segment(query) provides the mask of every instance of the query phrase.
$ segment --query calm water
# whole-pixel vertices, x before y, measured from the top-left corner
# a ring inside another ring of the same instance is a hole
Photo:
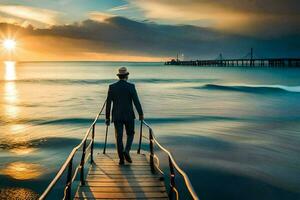
[[[195,188],[201,199],[300,199],[300,69],[240,68],[207,68],[164,66],[160,63],[54,62],[41,62],[37,63],[1,63],[0,72],[0,199],[33,199],[44,190],[74,146],[78,144],[89,124],[97,113],[106,96],[108,84],[114,82],[117,67],[126,65],[131,73],[130,80],[136,84],[144,108],[146,120],[152,125],[159,140],[172,151],[180,165],[188,173]],[[101,148],[103,138],[104,126],[100,125],[97,128],[97,147]],[[111,127],[108,142],[113,143],[113,131]]]

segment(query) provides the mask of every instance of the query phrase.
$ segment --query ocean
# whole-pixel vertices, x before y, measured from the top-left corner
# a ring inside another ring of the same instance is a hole
[[[159,141],[171,151],[179,165],[188,175],[200,199],[207,200],[229,199],[260,200],[264,199],[281,200],[295,200],[300,198],[300,68],[227,67],[209,67],[165,66],[161,63],[115,62],[4,62],[0,66],[0,199],[36,199],[48,185],[74,146],[78,145],[106,98],[108,85],[117,81],[116,73],[119,66],[126,66],[130,72],[129,81],[135,83],[145,114],[145,120],[152,126]],[[105,127],[103,119],[100,119],[96,130],[96,148],[100,151],[103,145]],[[114,131],[111,125],[108,138],[109,147],[114,148]],[[61,197],[53,194],[52,199]],[[135,131],[138,133],[138,122]]]

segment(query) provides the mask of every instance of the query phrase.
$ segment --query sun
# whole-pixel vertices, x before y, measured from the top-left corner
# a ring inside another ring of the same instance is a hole
[[[13,39],[5,39],[4,41],[3,39],[3,44],[2,44],[4,48],[5,49],[9,51],[11,51],[15,49],[16,45],[16,41]]]

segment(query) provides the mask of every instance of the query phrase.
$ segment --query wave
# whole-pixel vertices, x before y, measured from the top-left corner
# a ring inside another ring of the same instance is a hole
[[[30,124],[35,126],[39,126],[48,125],[48,126],[55,125],[53,126],[60,125],[68,125],[87,126],[91,124],[94,120],[93,118],[69,118],[53,119],[49,118],[31,119],[19,119],[12,121],[8,121],[0,118],[0,124],[10,123],[25,124]],[[166,117],[168,118],[161,117],[157,117],[147,118],[146,121],[151,124],[160,124],[181,123],[204,122],[207,121],[238,121],[247,120],[245,119],[237,118],[233,117],[221,116],[204,116],[199,115],[197,116],[193,116],[171,117]],[[99,124],[103,124],[104,126],[104,119],[100,118],[97,123]]]
[[[38,125],[52,125],[50,124],[58,125],[73,124],[82,125],[86,124],[90,124],[95,120],[91,118],[64,118],[62,119],[49,119],[41,121],[36,121],[34,122]],[[105,121],[103,120],[98,120],[101,121]]]
[[[56,119],[50,118],[44,118],[34,119],[22,118],[11,120],[10,120],[3,118],[0,117],[0,125],[5,124],[29,124],[37,126],[42,125],[85,125],[90,124],[95,120],[92,118],[60,118]],[[103,122],[104,124],[104,120],[103,119],[99,119],[99,122]]]
[[[200,116],[192,116],[172,117],[166,117],[168,118],[161,117],[157,117],[147,118],[146,121],[151,124],[160,124],[179,123],[190,123],[195,122],[216,121],[242,121],[247,119],[235,118],[236,117],[219,116],[204,116],[198,115]],[[92,123],[94,119],[84,118],[66,118],[62,119],[52,120],[38,121],[34,121],[37,122],[37,125],[65,125],[70,124],[75,125],[88,125]],[[97,124],[103,124],[104,126],[104,119],[99,119]]]
[[[23,83],[28,83],[49,84],[55,84],[70,85],[77,84],[84,85],[107,84],[112,83],[116,81],[116,79],[18,79],[20,80],[15,80],[12,82]],[[184,83],[191,83],[198,82],[196,83],[203,82],[216,81],[216,79],[129,79],[134,83]],[[4,80],[0,80],[2,82],[9,82],[5,80]]]
[[[219,121],[240,121],[244,119],[239,118],[223,116],[204,116],[198,115],[200,116],[187,116],[177,117],[159,118],[147,118],[146,121],[151,124],[159,124],[176,123],[189,123],[196,122]]]
[[[211,84],[207,84],[205,85],[200,87],[196,87],[196,89],[203,89],[214,90],[233,91],[241,92],[256,93],[282,93],[286,92],[293,93],[300,93],[300,86],[294,86],[274,85],[225,85]]]
[[[146,118],[147,123],[152,124],[163,124],[186,123],[201,122],[220,121],[253,122],[260,122],[261,120],[260,118],[254,117],[243,118],[243,117],[219,116],[213,115],[198,115],[194,116],[190,116],[170,117],[152,117]],[[19,119],[11,121],[5,120],[0,118],[0,124],[5,124],[9,123],[18,124],[30,124],[36,126],[59,126],[61,125],[84,126],[88,127],[94,120],[94,118],[61,118],[55,119],[51,118],[29,119]],[[264,117],[264,121],[270,121],[268,122],[278,121],[300,121],[300,117],[291,116],[287,117],[267,117],[269,118]],[[104,125],[104,119],[100,118],[96,123],[100,125]],[[135,121],[138,122],[138,120]]]

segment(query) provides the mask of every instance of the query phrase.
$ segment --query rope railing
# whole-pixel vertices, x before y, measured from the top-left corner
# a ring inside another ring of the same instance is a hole
[[[97,121],[102,113],[106,104],[106,101],[105,101],[100,111],[97,115],[93,122],[88,129],[84,137],[80,143],[79,145],[78,145],[74,148],[73,149],[64,163],[54,178],[50,183],[46,189],[39,198],[39,200],[43,200],[46,199],[49,194],[63,175],[66,170],[67,172],[67,179],[66,184],[64,190],[64,195],[63,199],[70,200],[71,198],[72,188],[72,184],[76,177],[79,171],[80,171],[80,181],[83,186],[85,184],[84,173],[84,166],[87,160],[86,155],[87,151],[90,147],[90,152],[88,156],[88,159],[90,156],[90,163],[93,163],[94,137],[95,139],[95,128]],[[80,148],[82,148],[82,152],[80,164],[75,168],[74,173],[73,172],[73,159],[75,155]],[[87,141],[89,137],[90,136],[91,136],[90,142],[87,146]]]

